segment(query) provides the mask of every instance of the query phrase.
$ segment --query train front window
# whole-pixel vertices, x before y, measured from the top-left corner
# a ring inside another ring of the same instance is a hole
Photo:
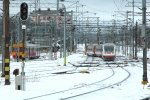
[[[110,52],[114,51],[114,47],[112,46],[105,46],[105,52]]]

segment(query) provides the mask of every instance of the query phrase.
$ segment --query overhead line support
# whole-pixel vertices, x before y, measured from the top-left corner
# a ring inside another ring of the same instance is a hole
[[[4,30],[5,34],[4,32],[5,36],[5,47],[4,62],[5,62],[4,65],[4,72],[5,76],[4,74],[5,78],[5,85],[10,85],[10,60],[9,45],[10,45],[9,42],[9,35],[10,37],[9,30],[9,0],[3,0],[3,4],[4,14],[4,18],[3,16],[4,20]]]
[[[147,72],[147,40],[146,27],[146,0],[142,0],[142,16],[143,14],[142,19],[142,39],[144,44],[143,47],[143,77],[142,84],[145,85],[148,83]]]

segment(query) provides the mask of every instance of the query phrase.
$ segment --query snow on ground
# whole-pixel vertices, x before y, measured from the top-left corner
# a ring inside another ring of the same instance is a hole
[[[85,86],[85,89],[92,89],[92,87],[90,87],[86,88],[86,85],[103,79],[107,77],[112,74],[112,71],[108,68],[101,67],[100,70],[96,71],[92,71],[89,73],[80,73],[76,72],[75,67],[74,67],[68,62],[75,63],[84,61],[87,58],[84,54],[84,49],[83,45],[79,46],[78,47],[77,53],[73,53],[73,54],[67,57],[67,65],[63,67],[64,63],[64,59],[63,58],[55,60],[51,60],[47,59],[47,57],[32,61],[27,61],[25,62],[26,82],[25,87],[26,85],[25,91],[17,90],[15,90],[15,83],[14,79],[15,77],[12,73],[15,68],[19,68],[21,72],[21,62],[17,62],[11,61],[10,66],[11,68],[11,85],[4,85],[4,79],[0,77],[0,96],[1,98],[5,98],[5,100],[59,100],[62,98],[69,97],[67,96],[73,95],[73,93],[65,94],[65,92],[60,93],[62,94],[54,95],[48,95],[55,92],[56,92],[78,87],[83,86]],[[143,72],[142,65],[135,66],[130,64],[128,64],[130,65],[125,67],[131,74],[130,78],[128,79],[124,82],[120,84],[109,87],[109,88],[98,91],[78,97],[69,99],[70,100],[139,100],[146,97],[150,97],[150,91],[147,86],[148,85],[144,86],[141,84]],[[107,83],[108,84],[119,79],[127,74],[119,69],[121,68],[115,68],[115,71],[118,73],[116,77],[111,79]],[[52,74],[50,73],[63,72],[68,71],[69,70],[73,73],[67,74]],[[85,91],[83,90],[73,90],[78,92]],[[101,87],[100,83],[95,86],[96,87]],[[148,76],[150,76],[149,69],[148,71]],[[141,53],[137,53],[140,55],[137,55],[141,57]],[[148,63],[148,70],[150,66]]]

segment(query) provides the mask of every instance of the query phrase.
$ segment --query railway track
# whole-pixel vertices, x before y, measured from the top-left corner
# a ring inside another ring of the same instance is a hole
[[[102,90],[110,87],[115,85],[120,84],[127,80],[130,76],[130,72],[125,69],[121,67],[119,67],[127,73],[127,76],[126,76],[122,79],[120,81],[116,82],[110,84],[105,81],[110,81],[110,79],[108,78],[105,79],[103,84],[102,81],[99,82],[101,83],[97,82],[100,84],[102,84],[100,87],[101,88],[97,88],[96,86],[96,88],[91,90],[91,89],[86,91],[82,93],[76,92],[74,93],[79,93],[74,95],[73,95],[61,98],[60,100],[65,100],[74,98],[82,96],[88,94]],[[111,77],[115,76],[116,72],[115,73],[114,69],[112,69],[114,73]],[[110,67],[111,67],[110,63],[107,63],[109,68]],[[96,85],[94,84],[96,83],[92,84],[92,85]],[[106,84],[108,85],[103,85],[105,84]]]
[[[55,62],[51,63],[53,62],[48,62],[47,61],[46,66],[42,66],[42,67],[38,65],[37,66],[35,61],[35,65],[33,61],[32,63],[33,64],[28,63],[26,65],[26,70],[30,70],[28,71],[26,71],[26,78],[27,82],[33,82],[32,80],[38,79],[39,80],[41,78],[53,76],[57,76],[63,74],[69,74],[73,72],[75,72],[76,68],[77,67],[71,67],[67,69],[68,68],[64,69],[65,68],[61,69],[57,67],[53,67],[58,65],[52,65],[54,66],[50,65],[54,63]],[[15,78],[12,71],[11,73],[9,74],[13,76],[13,77],[10,78],[11,83],[14,83],[15,82]],[[11,66],[18,66],[21,64],[19,63],[15,63]],[[0,84],[3,84],[5,80],[3,79],[2,78]],[[94,59],[92,58],[86,58],[85,62],[86,61],[90,59]],[[33,67],[29,67],[27,66],[32,66],[33,65]]]
[[[42,70],[35,72],[26,72],[26,76],[25,77],[26,82],[36,82],[40,80],[41,78],[52,77],[64,74],[67,74],[67,71],[69,75],[70,73],[68,72],[72,72],[77,69],[75,68],[72,67],[72,68],[64,70],[56,70],[58,71],[50,70]],[[10,80],[11,83],[14,83],[15,81],[15,77],[11,77]],[[3,78],[1,81],[1,84],[3,84],[5,80]]]
[[[63,90],[51,93],[42,95],[29,98],[23,100],[39,99],[42,97],[49,96],[47,97],[61,94],[64,95],[64,93],[67,93],[65,92],[69,93],[76,90],[79,90],[86,87],[91,86],[95,84],[99,84],[98,83],[106,80],[110,78],[114,75],[114,71],[110,68],[109,70],[113,71],[112,72],[110,75],[103,79],[92,83],[79,85],[75,87]]]
[[[102,90],[118,84],[121,84],[122,83],[130,77],[130,72],[129,72],[125,69],[121,67],[120,67],[117,63],[115,68],[113,64],[113,68],[111,63],[106,63],[108,62],[104,63],[107,64],[107,67],[103,67],[106,69],[102,69],[101,67],[101,70],[111,70],[111,75],[109,72],[109,76],[106,77],[97,81],[91,83],[85,84],[75,87],[63,90],[57,91],[58,92],[54,92],[47,94],[45,94],[29,98],[24,99],[24,100],[39,99],[43,97],[45,98],[46,96],[49,100],[50,98],[54,98],[56,97],[57,99],[64,100],[70,99],[82,96],[88,94]],[[122,77],[122,79],[121,79],[116,82],[109,83],[111,79],[112,80],[113,80],[118,77],[119,74],[116,73],[121,73],[124,72],[126,73],[126,76]],[[80,64],[81,68],[86,67],[84,66],[85,62],[83,63],[76,64],[78,65],[73,64],[75,65],[73,66],[77,66],[77,68],[79,68],[79,64]],[[94,70],[92,69],[94,68],[92,67],[87,66],[89,68],[86,70],[90,71]],[[99,69],[100,71],[100,67],[96,66],[98,67],[93,67],[96,69],[93,69],[98,71]],[[86,64],[88,64],[87,62],[90,60],[86,60]],[[117,71],[115,71],[119,68],[121,70]],[[94,61],[94,59],[91,60]]]
[[[52,76],[55,76],[63,74],[68,74],[77,73],[80,71],[77,71],[77,66],[73,66],[75,67],[71,67],[69,68],[64,70],[63,68],[63,70],[57,69],[56,68],[54,72],[54,69],[46,70],[35,70],[30,72],[26,72],[28,73],[26,74],[37,73],[32,75],[27,75],[26,78],[28,79],[41,78]],[[93,58],[92,59],[93,61]],[[87,59],[86,60],[87,62]]]
[[[142,61],[135,61],[137,60],[131,62],[127,62],[132,66],[136,67],[141,68],[143,69],[143,65]],[[147,71],[150,71],[150,68],[147,64]]]

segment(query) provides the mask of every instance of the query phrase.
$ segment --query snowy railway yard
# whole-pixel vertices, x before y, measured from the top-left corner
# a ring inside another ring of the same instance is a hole
[[[11,61],[10,65],[11,69],[10,73],[11,75],[11,85],[7,86],[4,85],[4,80],[5,79],[1,78],[0,85],[1,89],[0,90],[0,97],[5,98],[5,100],[141,100],[144,98],[150,97],[150,91],[147,85],[143,86],[141,83],[143,74],[142,63],[141,61],[133,60],[121,55],[117,55],[116,60],[114,61],[104,61],[98,57],[88,57],[82,53],[77,52],[67,57],[67,62],[66,66],[63,66],[63,58],[56,60],[51,60],[43,58],[35,60],[30,60],[25,62],[25,91],[15,90],[15,77],[13,74],[13,69],[19,68],[21,73],[21,62],[17,62]],[[148,77],[150,72],[149,63],[148,65]],[[6,96],[7,93],[10,96]]]
[[[1,100],[150,100],[150,54],[150,4],[149,0],[94,0],[94,2],[91,0],[0,0],[0,15],[1,13],[0,22],[0,78],[0,96]]]

